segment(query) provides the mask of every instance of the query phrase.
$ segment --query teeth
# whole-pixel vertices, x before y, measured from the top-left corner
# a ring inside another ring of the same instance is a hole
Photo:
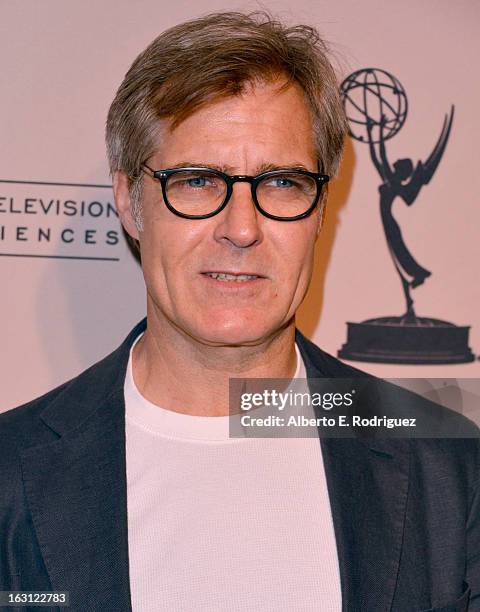
[[[255,275],[235,275],[220,273],[210,272],[206,274],[212,278],[220,280],[229,281],[239,282],[256,279],[258,277]]]

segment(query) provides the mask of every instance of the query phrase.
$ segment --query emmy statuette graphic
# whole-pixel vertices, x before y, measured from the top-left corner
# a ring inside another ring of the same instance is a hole
[[[341,94],[349,125],[351,138],[368,145],[372,161],[380,177],[380,212],[388,249],[402,286],[405,299],[405,313],[400,316],[388,316],[373,318],[360,323],[347,322],[347,341],[338,352],[338,356],[349,360],[401,364],[448,364],[469,362],[475,359],[468,345],[469,326],[458,326],[452,323],[434,318],[417,316],[411,291],[423,283],[432,273],[419,264],[406,245],[399,225],[392,213],[392,208],[396,198],[401,198],[406,205],[412,206],[423,186],[429,183],[437,168],[445,150],[452,126],[454,111],[454,106],[445,117],[440,135],[432,152],[425,162],[418,161],[415,167],[411,158],[400,159],[391,164],[387,158],[386,141],[395,136],[404,125],[408,109],[408,101],[401,83],[392,75],[381,69],[366,68],[354,72],[344,80],[341,86]]]

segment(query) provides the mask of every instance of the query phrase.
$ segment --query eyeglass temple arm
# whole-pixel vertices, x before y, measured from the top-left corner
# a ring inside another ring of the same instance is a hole
[[[150,166],[149,167],[146,163],[142,163],[141,166],[143,168],[147,168],[152,174],[153,176],[155,172]]]

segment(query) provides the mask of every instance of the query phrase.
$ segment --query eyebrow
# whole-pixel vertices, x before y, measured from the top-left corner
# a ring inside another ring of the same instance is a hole
[[[233,174],[233,167],[228,165],[219,165],[207,162],[191,161],[183,161],[173,165],[169,166],[169,169],[176,169],[188,167],[210,168],[227,174]],[[305,165],[299,162],[294,162],[283,164],[275,164],[265,162],[256,167],[256,174],[263,174],[261,173],[277,170],[295,170],[310,171]]]

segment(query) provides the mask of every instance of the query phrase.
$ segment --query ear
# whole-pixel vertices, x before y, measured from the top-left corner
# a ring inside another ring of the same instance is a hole
[[[122,171],[115,171],[113,175],[113,190],[116,207],[122,224],[126,232],[135,240],[139,240],[139,232],[133,218],[131,208],[131,200],[127,175]]]

